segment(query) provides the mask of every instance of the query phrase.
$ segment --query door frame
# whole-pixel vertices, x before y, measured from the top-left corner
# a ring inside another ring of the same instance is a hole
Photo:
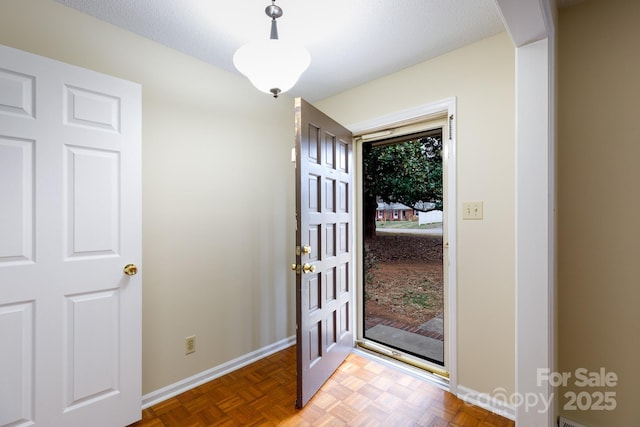
[[[417,106],[347,126],[355,136],[375,132],[396,126],[400,124],[443,113],[447,113],[448,136],[445,155],[446,167],[447,193],[445,211],[447,223],[448,263],[444,268],[448,276],[447,298],[446,302],[448,310],[444,320],[446,333],[445,344],[445,366],[449,374],[448,388],[452,393],[457,394],[457,301],[455,297],[457,293],[456,258],[457,227],[456,160],[456,118],[456,97],[450,97],[442,100]],[[356,203],[355,211],[356,217],[356,247],[362,247],[363,237],[360,224],[363,213],[362,196],[362,168],[358,166],[355,173]],[[356,341],[361,341],[364,335],[363,320],[363,301],[362,292],[358,291],[356,295],[355,315],[356,335]],[[354,141],[354,164],[361,165],[362,160],[362,141]],[[359,290],[362,286],[364,281],[362,269],[358,267],[356,281]],[[363,266],[363,256],[362,251],[356,251],[357,265]]]

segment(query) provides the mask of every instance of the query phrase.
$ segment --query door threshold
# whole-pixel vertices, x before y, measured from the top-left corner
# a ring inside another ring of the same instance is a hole
[[[396,357],[386,353],[383,348],[379,348],[375,343],[370,343],[362,341],[357,341],[353,353],[370,359],[419,379],[429,382],[446,391],[450,390],[448,374],[444,369],[438,369],[442,374],[438,372],[426,363],[415,363],[415,360],[409,360],[410,357],[401,355]],[[420,364],[425,366],[418,366]]]

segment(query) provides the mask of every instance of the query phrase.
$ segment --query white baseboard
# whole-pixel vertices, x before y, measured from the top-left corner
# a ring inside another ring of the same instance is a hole
[[[236,370],[293,345],[296,343],[295,335],[282,340],[224,363],[212,368],[142,396],[142,410],[147,408],[219,377]]]
[[[486,393],[481,393],[469,388],[459,385],[457,387],[457,397],[468,403],[482,408],[507,418],[515,421],[516,415],[515,407],[503,401],[491,396]]]

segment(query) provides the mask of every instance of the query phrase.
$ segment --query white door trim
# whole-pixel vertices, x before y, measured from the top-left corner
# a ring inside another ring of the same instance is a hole
[[[556,235],[555,226],[555,70],[555,2],[548,0],[496,0],[496,6],[515,46],[516,54],[516,159],[516,288],[515,395],[523,397],[533,393],[541,397],[540,402],[546,401],[551,404],[546,411],[541,404],[535,407],[520,405],[516,407],[516,425],[554,426],[556,410],[553,397],[553,390],[548,383],[538,381],[537,374],[538,369],[547,369],[552,372],[555,366],[554,326],[556,261],[555,256]]]
[[[391,126],[395,124],[429,116],[447,111],[447,118],[453,117],[453,121],[449,120],[449,138],[445,155],[447,162],[447,183],[448,189],[445,208],[448,224],[448,242],[451,242],[449,253],[449,264],[446,268],[448,273],[448,315],[445,319],[445,327],[447,331],[445,342],[445,366],[449,373],[449,388],[452,393],[457,394],[457,302],[455,297],[457,293],[456,260],[456,213],[457,199],[456,190],[457,186],[456,181],[457,172],[456,167],[456,97],[451,97],[442,100],[417,106],[347,126],[354,135],[361,134]],[[362,202],[361,193],[358,192],[356,213],[358,218],[362,218]],[[361,144],[356,144],[353,149],[357,159],[361,158]],[[362,301],[358,295],[357,314],[361,320]],[[362,181],[361,171],[359,167],[356,174],[356,182],[360,185]],[[358,226],[358,242],[362,241],[362,232]],[[362,261],[362,253],[358,251],[358,266]],[[362,279],[360,271],[357,276],[360,284]],[[358,336],[362,337],[362,331],[359,329]]]

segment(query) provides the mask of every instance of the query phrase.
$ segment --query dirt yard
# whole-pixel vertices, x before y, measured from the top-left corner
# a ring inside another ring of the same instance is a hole
[[[438,236],[422,235],[387,235],[379,234],[375,238],[367,240],[365,244],[367,254],[365,261],[365,312],[367,317],[389,320],[409,326],[418,326],[444,311],[443,298],[442,238]]]

